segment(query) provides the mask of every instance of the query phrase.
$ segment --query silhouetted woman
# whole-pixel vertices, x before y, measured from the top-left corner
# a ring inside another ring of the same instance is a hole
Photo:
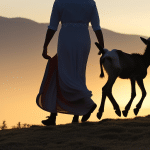
[[[52,11],[50,21],[47,32],[42,54],[45,59],[49,59],[46,69],[45,73],[39,93],[36,100],[39,107],[51,113],[47,120],[43,120],[42,123],[45,125],[55,125],[57,113],[61,113],[70,114],[74,115],[72,122],[78,122],[78,117],[83,114],[82,122],[87,121],[91,114],[95,109],[96,105],[91,98],[92,92],[87,89],[86,85],[85,74],[88,57],[90,51],[91,43],[88,27],[89,22],[91,22],[93,30],[96,35],[100,45],[104,48],[103,36],[101,31],[99,17],[95,1],[93,0],[55,0]],[[57,30],[60,20],[62,25],[59,33],[57,49],[57,54],[52,58],[47,55],[47,49],[48,45]]]

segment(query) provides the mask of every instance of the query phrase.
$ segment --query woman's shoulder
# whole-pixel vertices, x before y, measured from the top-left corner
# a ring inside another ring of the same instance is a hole
[[[55,3],[79,3],[83,4],[81,3],[86,4],[87,3],[88,4],[95,5],[95,1],[93,0],[55,0]]]

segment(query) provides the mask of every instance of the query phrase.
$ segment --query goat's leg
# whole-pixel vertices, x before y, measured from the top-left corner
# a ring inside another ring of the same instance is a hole
[[[104,91],[106,91],[106,97],[107,95],[113,105],[114,109],[115,111],[116,109],[115,113],[119,116],[121,116],[121,112],[119,106],[114,98],[112,94],[112,87],[114,83],[117,78],[117,74],[115,77],[115,75],[111,75],[108,77],[108,81],[105,87],[103,88],[105,88]]]
[[[97,114],[97,118],[100,119],[101,119],[102,115],[103,111],[104,113],[104,108],[106,96],[108,91],[108,87],[111,87],[111,84],[115,83],[113,81],[113,79],[112,79],[109,77],[107,82],[102,89],[102,97],[101,104],[99,110],[99,112]],[[116,80],[114,80],[114,81],[115,81]]]
[[[115,82],[112,82],[112,79],[109,77],[107,82],[102,89],[102,97],[101,104],[99,110],[99,112],[97,114],[97,118],[100,119],[101,119],[102,115],[103,111],[104,113],[104,108],[106,96],[108,91],[108,87],[112,86],[111,85],[111,81],[112,83],[112,84]]]
[[[121,116],[121,112],[119,106],[113,96],[111,92],[110,91],[107,95],[113,105],[115,112],[120,118]]]
[[[99,107],[99,112],[97,114],[97,118],[100,120],[102,116],[102,114],[104,111],[104,107],[106,96],[106,94],[103,90],[102,93],[102,98],[100,108]]]
[[[128,112],[129,111],[134,98],[135,98],[136,94],[135,87],[135,80],[134,79],[130,79],[131,83],[131,90],[132,88],[131,94],[131,98],[127,105],[126,106],[124,111],[122,111],[122,112],[125,118],[126,116],[127,118]]]
[[[137,115],[139,111],[139,109],[140,109],[144,99],[146,96],[146,91],[143,83],[143,79],[138,79],[137,82],[142,92],[142,97],[138,104],[137,104],[135,109],[134,110],[134,114]]]

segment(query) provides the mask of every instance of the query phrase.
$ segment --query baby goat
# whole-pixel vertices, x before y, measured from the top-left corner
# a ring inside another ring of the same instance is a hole
[[[124,111],[122,111],[123,115],[126,117],[133,101],[136,95],[135,86],[135,82],[136,80],[142,92],[142,97],[134,110],[134,114],[137,115],[141,106],[146,95],[146,91],[144,87],[143,80],[146,77],[147,73],[147,68],[149,67],[150,63],[150,38],[146,40],[145,38],[140,37],[141,39],[147,46],[143,55],[134,53],[132,54],[128,54],[119,50],[113,49],[115,50],[109,51],[107,49],[103,49],[96,41],[95,43],[99,50],[100,50],[99,55],[102,53],[102,57],[100,59],[100,63],[101,73],[100,77],[104,77],[103,68],[104,67],[108,75],[108,80],[104,87],[102,89],[102,98],[101,103],[97,117],[99,120],[102,116],[103,111],[104,113],[104,106],[106,97],[107,95],[113,105],[115,111],[118,116],[121,116],[121,112],[119,106],[115,100],[112,94],[112,87],[117,77],[119,77],[123,79],[130,79],[131,83],[132,92],[131,93],[131,98],[127,105],[126,106]]]

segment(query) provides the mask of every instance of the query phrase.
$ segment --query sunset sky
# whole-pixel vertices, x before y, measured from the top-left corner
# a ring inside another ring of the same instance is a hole
[[[135,34],[149,36],[150,34],[149,26],[150,22],[150,11],[149,7],[150,5],[150,1],[148,0],[104,0],[106,1],[99,0],[95,0],[99,14],[100,17],[101,27],[115,31],[122,33]],[[47,0],[43,1],[37,0],[1,0],[0,11],[0,16],[7,17],[21,17],[31,19],[37,22],[44,23],[48,23],[50,19],[50,15],[51,13],[54,0]]]
[[[35,76],[35,80],[33,81],[31,80],[31,85],[26,85],[26,80],[30,81],[30,78],[25,78],[26,76],[14,65],[14,69],[9,69],[9,63],[6,69],[2,68],[3,72],[2,77],[4,79],[0,84],[0,90],[2,87],[4,92],[0,95],[0,126],[4,118],[8,123],[8,127],[15,125],[20,121],[23,123],[40,124],[42,119],[43,120],[47,118],[44,118],[50,114],[40,109],[35,103],[35,99],[38,93],[40,87],[41,79],[39,76]],[[149,28],[150,22],[150,10],[149,8],[150,4],[150,0],[107,0],[103,1],[99,0],[95,0],[99,14],[100,18],[100,24],[102,28],[109,29],[120,33],[127,34],[132,34],[148,36],[149,38],[150,32]],[[4,17],[13,18],[18,17],[30,19],[39,23],[49,23],[51,13],[54,0],[48,0],[42,1],[36,0],[1,0],[0,9],[0,16]],[[96,114],[98,110],[100,104],[101,96],[101,87],[105,84],[107,80],[107,76],[103,80],[99,78],[99,70],[97,74],[93,74],[97,67],[99,69],[99,65],[98,62],[96,67],[92,69],[89,63],[87,69],[87,87],[94,93],[92,98],[98,105],[97,109],[92,115],[89,121],[98,121]],[[131,88],[129,80],[125,80],[117,79],[117,80],[113,88],[113,94],[119,105],[121,105],[121,110],[123,110],[125,106],[128,102],[130,98],[131,92]],[[107,118],[118,118],[113,109],[112,105],[108,99],[106,99],[106,105],[105,112],[102,119]],[[143,110],[142,108],[138,115],[147,115],[150,108],[150,96],[148,94],[142,106]],[[130,111],[128,117],[135,117],[133,113],[133,109],[141,98],[141,92],[139,88],[136,83],[137,95],[133,103],[133,106]],[[58,119],[57,124],[71,123],[73,115],[62,115],[60,114]],[[149,83],[150,82],[149,73],[147,77],[148,78],[144,79],[144,84],[146,88],[149,94],[150,88]],[[31,66],[29,71],[34,74],[34,70]],[[14,60],[23,58],[16,56],[15,55]],[[44,67],[41,73],[42,78],[45,69]],[[10,111],[10,108],[14,110],[14,112]],[[17,101],[15,101],[15,97],[17,97]],[[39,52],[40,57],[42,52]],[[96,56],[97,61],[99,56]],[[27,89],[30,90],[26,93]],[[12,64],[15,64],[15,60]],[[23,69],[29,69],[28,67]],[[34,81],[36,84],[32,84]],[[34,94],[32,93],[34,88]],[[37,68],[39,67],[37,63]],[[6,94],[9,92],[9,95]]]

